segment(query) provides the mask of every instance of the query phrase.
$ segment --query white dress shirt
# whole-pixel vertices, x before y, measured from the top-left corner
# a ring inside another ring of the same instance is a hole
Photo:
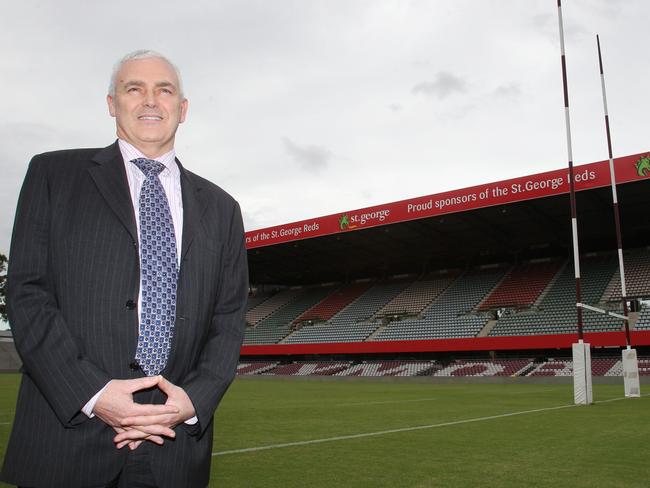
[[[165,167],[158,176],[160,182],[165,192],[168,202],[174,227],[178,265],[180,270],[180,259],[182,239],[183,217],[182,195],[180,177],[180,170],[175,159],[175,149],[153,159],[164,165]],[[142,171],[131,161],[138,158],[152,159],[146,156],[131,144],[119,138],[118,143],[124,162],[130,194],[134,210],[138,237],[140,242],[140,229],[139,200],[141,189],[146,177]],[[95,404],[107,385],[100,389],[81,410],[90,417],[94,416],[93,411]],[[194,424],[199,420],[195,417],[187,420],[186,424]],[[141,287],[140,287],[137,310],[141,310]]]
[[[166,166],[158,176],[167,198],[175,231],[177,254],[178,262],[180,267],[180,255],[182,239],[183,217],[182,195],[179,168],[175,160],[175,149],[154,159]],[[139,199],[142,186],[146,178],[143,172],[131,161],[138,158],[148,158],[132,145],[126,141],[118,140],[120,150],[123,156],[130,193],[134,210],[138,235],[140,237]]]

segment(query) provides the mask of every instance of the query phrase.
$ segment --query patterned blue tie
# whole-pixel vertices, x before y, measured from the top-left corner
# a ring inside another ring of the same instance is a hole
[[[137,349],[135,358],[147,376],[157,375],[165,366],[169,354],[175,319],[178,270],[175,232],[167,197],[157,175],[166,167],[160,162],[144,158],[139,158],[131,161],[147,176],[141,188],[139,202],[141,279],[141,306],[139,335]]]

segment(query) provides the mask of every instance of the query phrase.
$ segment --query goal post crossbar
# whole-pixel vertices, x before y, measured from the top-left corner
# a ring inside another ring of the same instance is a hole
[[[603,314],[611,316],[629,322],[629,317],[624,315],[623,315],[590,305],[582,303],[576,303],[576,307],[586,309],[594,312]]]

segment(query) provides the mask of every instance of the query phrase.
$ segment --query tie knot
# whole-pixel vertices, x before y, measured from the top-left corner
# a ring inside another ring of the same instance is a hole
[[[165,167],[163,164],[157,161],[145,158],[137,158],[130,161],[133,163],[148,177],[152,176],[154,177],[161,173]]]

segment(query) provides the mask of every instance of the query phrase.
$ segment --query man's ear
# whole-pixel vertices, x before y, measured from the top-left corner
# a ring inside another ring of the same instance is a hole
[[[113,98],[111,95],[107,95],[106,99],[107,101],[109,112],[109,114],[113,117],[117,116],[116,115],[115,112],[115,108],[113,100]]]
[[[187,113],[188,107],[188,99],[184,98],[181,103],[181,114],[180,118],[179,123],[183,123],[185,121]]]

